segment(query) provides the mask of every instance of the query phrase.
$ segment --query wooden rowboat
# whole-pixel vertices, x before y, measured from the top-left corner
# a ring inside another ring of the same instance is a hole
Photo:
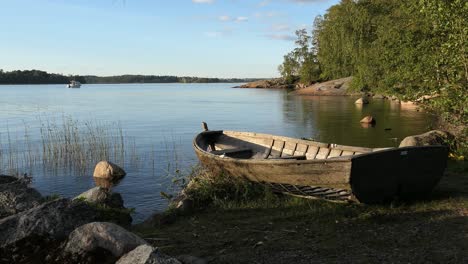
[[[389,202],[396,198],[404,200],[428,195],[439,181],[445,169],[448,152],[447,148],[442,146],[430,146],[378,149],[330,144],[272,135],[247,132],[225,131],[207,131],[197,134],[193,142],[193,147],[202,165],[215,173],[223,173],[270,185],[276,191],[294,195],[321,198],[332,200],[355,200],[365,203],[378,203]]]

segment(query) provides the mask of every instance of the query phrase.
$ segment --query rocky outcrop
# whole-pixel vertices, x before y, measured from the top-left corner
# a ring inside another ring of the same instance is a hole
[[[0,186],[2,191],[19,190],[18,186],[38,197],[37,204],[28,204],[33,208],[20,207],[26,210],[0,219],[0,263],[75,263],[86,264],[101,263],[105,264],[115,263],[118,259],[120,263],[131,263],[204,264],[203,260],[193,257],[184,257],[185,261],[181,261],[163,254],[153,247],[149,246],[145,240],[116,224],[107,222],[98,222],[110,218],[115,221],[115,212],[118,216],[122,212],[130,217],[127,209],[123,207],[122,197],[116,193],[111,193],[108,189],[97,187],[78,195],[74,200],[58,199],[38,204],[44,200],[37,191],[27,186],[28,181],[22,181],[15,177],[0,175]],[[12,198],[18,200],[23,194],[22,192]],[[183,207],[188,205],[182,203]]]
[[[64,240],[75,228],[89,222],[96,221],[98,217],[97,212],[87,204],[82,202],[72,202],[66,199],[59,199],[45,203],[23,212],[1,219],[0,220],[0,256],[4,257],[8,255],[8,259],[21,263],[39,263],[47,258],[50,254],[54,254],[60,242]]]
[[[349,90],[352,79],[352,77],[346,77],[348,78],[343,78],[320,83],[316,83],[312,85],[302,89],[297,89],[293,94],[304,95],[311,95],[316,96],[320,95],[327,96],[339,96],[348,95],[361,94],[359,93],[351,93]]]
[[[36,190],[28,186],[28,182],[27,180],[11,176],[0,175],[0,218],[15,214],[29,209],[39,205],[41,203],[42,197],[40,193]]]
[[[292,89],[296,86],[293,84],[286,84],[282,78],[276,78],[278,79],[262,80],[252,82],[236,87],[237,88],[256,88],[283,89]]]
[[[178,260],[184,264],[207,264],[208,262],[204,259],[203,259],[196,257],[188,255],[181,255],[176,257]]]
[[[184,264],[176,259],[163,254],[156,248],[149,245],[140,245],[133,250],[129,252],[119,259],[115,264]]]
[[[122,168],[115,164],[111,162],[107,161],[100,161],[96,166],[93,175],[93,177],[107,179],[111,181],[116,181],[122,179],[126,174],[126,173]]]
[[[418,146],[439,145],[443,145],[449,147],[450,147],[450,143],[453,139],[452,135],[444,131],[438,130],[433,130],[419,135],[409,136],[403,139],[399,146],[399,147]]]
[[[71,259],[75,262],[86,262],[82,260],[88,260],[104,256],[110,261],[111,259],[116,260],[123,255],[141,245],[148,244],[145,240],[115,224],[106,222],[92,222],[76,228],[69,236],[64,249],[64,254],[65,258]]]

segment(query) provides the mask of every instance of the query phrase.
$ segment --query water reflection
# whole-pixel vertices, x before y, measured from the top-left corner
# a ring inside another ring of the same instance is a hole
[[[285,121],[293,125],[293,127],[299,127],[307,133],[306,137],[311,137],[323,142],[371,147],[386,147],[397,146],[399,142],[406,136],[419,133],[425,129],[429,123],[427,114],[416,111],[416,108],[403,105],[394,101],[386,100],[370,100],[370,103],[365,105],[355,103],[356,97],[335,97],[303,96],[285,95],[283,103],[283,114]],[[360,123],[361,119],[369,115],[373,116],[377,120],[377,124],[370,124]]]

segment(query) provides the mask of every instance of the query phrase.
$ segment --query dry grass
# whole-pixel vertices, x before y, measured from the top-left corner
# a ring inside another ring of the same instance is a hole
[[[316,200],[308,200],[286,197],[268,197],[261,195],[250,201],[245,201],[241,198],[223,201],[222,196],[210,200],[210,206],[191,215],[178,217],[175,223],[156,228],[138,229],[138,233],[160,248],[164,252],[172,255],[187,254],[198,256],[206,259],[211,263],[468,263],[468,163],[453,162],[442,181],[434,192],[431,200],[419,201],[407,204],[380,206],[369,206],[353,204],[339,204]],[[202,191],[199,197],[209,197],[206,193],[215,194],[221,192],[216,187],[209,191],[207,178],[203,177],[202,183],[195,187]]]

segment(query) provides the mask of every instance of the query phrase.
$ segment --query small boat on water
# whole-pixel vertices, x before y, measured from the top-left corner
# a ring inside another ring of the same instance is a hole
[[[197,135],[193,141],[193,147],[202,165],[214,173],[225,173],[231,176],[239,177],[269,185],[275,191],[304,197],[321,198],[338,201],[351,200],[369,204],[390,202],[396,198],[403,199],[410,199],[426,196],[431,192],[442,176],[446,166],[448,151],[445,146],[432,146],[393,148],[369,148],[332,144],[259,133],[228,131],[209,131],[204,123],[206,130]]]
[[[73,80],[70,82],[71,83],[67,85],[67,88],[79,88],[81,87],[81,83],[78,81]]]

